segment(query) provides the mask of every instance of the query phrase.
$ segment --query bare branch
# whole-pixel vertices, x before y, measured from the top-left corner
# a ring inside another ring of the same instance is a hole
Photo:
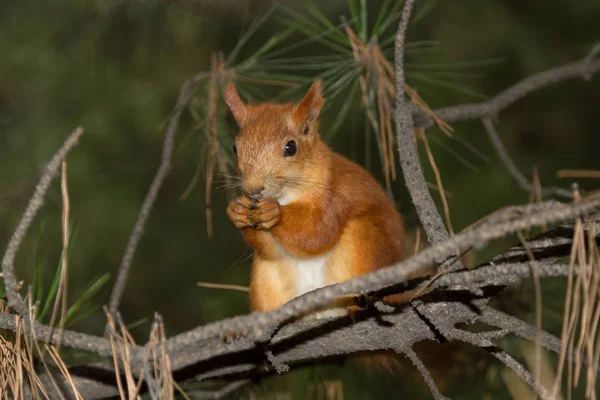
[[[512,264],[491,264],[470,270],[460,271],[445,274],[436,280],[430,287],[437,288],[451,287],[457,285],[471,287],[471,285],[481,286],[489,285],[492,281],[494,285],[507,285],[513,282],[518,278],[531,277],[531,265],[528,263],[514,263]],[[537,265],[536,267],[540,277],[560,277],[567,276],[569,272],[569,264],[551,264],[549,265]]]
[[[452,122],[496,116],[498,113],[532,92],[542,89],[550,85],[570,79],[579,78],[589,79],[600,70],[600,60],[593,61],[587,57],[582,60],[565,64],[530,76],[510,87],[489,100],[479,103],[464,104],[440,108],[433,111],[437,117],[446,122]],[[428,128],[435,123],[428,115],[416,107],[412,107],[416,128]]]
[[[63,336],[60,345],[92,352],[104,357],[112,355],[108,340],[102,337],[95,336],[68,330],[61,330]],[[33,333],[29,325],[25,327],[25,333],[37,340],[41,342],[56,344],[58,343],[60,329],[50,330],[50,328],[34,320],[31,320],[34,326]],[[16,330],[15,314],[7,313],[0,313],[0,329]],[[51,332],[52,334],[49,340],[47,340]]]
[[[83,128],[77,127],[68,137],[62,146],[47,165],[38,184],[22,218],[14,232],[8,245],[2,261],[2,272],[4,277],[6,293],[9,306],[26,318],[28,314],[27,306],[18,293],[17,288],[17,280],[14,271],[14,261],[23,239],[31,223],[44,203],[44,199],[51,182],[56,175],[62,162],[68,153],[77,143],[80,137],[83,133]]]
[[[485,349],[491,353],[491,354],[510,368],[525,382],[534,389],[539,394],[542,399],[546,399],[550,400],[553,398],[548,390],[542,385],[537,383],[531,373],[521,364],[511,356],[503,350],[497,348],[489,347]]]
[[[220,389],[211,391],[205,390],[197,390],[189,393],[190,396],[196,397],[200,397],[204,399],[220,399],[224,397],[243,386],[251,381],[247,379],[240,380],[229,383]]]
[[[414,130],[413,119],[409,107],[405,104],[404,77],[404,45],[406,30],[412,7],[414,1],[408,0],[405,3],[396,39],[395,50],[396,98],[396,109],[395,113],[397,138],[399,157],[403,175],[408,189],[430,244],[435,244],[445,241],[449,236],[448,232],[436,207],[426,183],[421,167],[414,139]],[[444,259],[436,259],[437,264],[441,264]],[[456,263],[454,267],[458,268],[460,264]]]
[[[532,341],[536,338],[536,334],[537,328],[530,324],[515,317],[506,314],[490,307],[486,307],[482,310],[480,321],[492,326],[510,331],[512,333]],[[558,354],[560,351],[560,339],[542,330],[541,332],[540,341],[541,346]]]
[[[487,117],[482,119],[483,124],[487,134],[505,166],[509,172],[515,179],[520,187],[527,192],[531,193],[535,190],[534,186],[519,169],[511,158],[498,135],[493,123],[490,118]],[[541,189],[542,197],[556,195],[568,199],[573,199],[573,193],[566,189],[555,187],[545,187]]]
[[[72,382],[75,386],[80,396],[87,400],[92,400],[118,397],[119,393],[114,386],[102,382],[91,378],[81,377],[72,377]],[[39,375],[41,383],[48,392],[48,398],[52,399],[61,398],[61,395],[68,400],[77,399],[71,387],[71,383],[60,373],[53,374],[51,378],[48,373]],[[28,386],[25,386],[25,390],[23,398],[39,398],[32,395],[31,391]],[[54,385],[55,382],[62,393],[60,393]]]
[[[417,368],[423,377],[430,390],[432,395],[435,400],[444,400],[448,398],[443,395],[436,386],[435,382],[426,367],[413,350],[410,348],[404,350],[404,352]]]
[[[406,0],[396,42],[396,64],[397,106],[395,115],[401,164],[408,188],[431,245],[420,253],[394,265],[351,280],[312,291],[269,313],[254,313],[205,325],[160,342],[162,354],[169,354],[168,370],[189,373],[189,366],[197,378],[224,378],[233,383],[210,395],[219,397],[247,382],[249,377],[274,373],[276,366],[294,366],[314,362],[325,357],[337,357],[361,351],[400,349],[419,369],[435,398],[443,398],[424,365],[412,350],[412,345],[422,340],[443,337],[449,340],[462,341],[484,348],[512,369],[544,398],[549,392],[535,383],[529,371],[504,351],[493,346],[491,340],[513,333],[532,339],[536,339],[536,329],[523,321],[487,307],[486,302],[512,280],[531,275],[523,246],[511,249],[475,270],[451,272],[439,277],[431,286],[435,290],[410,304],[394,308],[380,304],[363,312],[356,323],[344,318],[288,323],[291,319],[343,295],[379,293],[393,285],[405,284],[409,276],[423,267],[452,259],[457,251],[485,247],[489,241],[530,227],[574,219],[597,211],[600,206],[600,196],[591,196],[573,204],[549,202],[504,210],[477,226],[449,238],[423,177],[414,141],[414,116],[417,127],[427,127],[432,123],[405,105],[403,64],[404,40],[413,2]],[[175,132],[186,103],[200,74],[183,84],[165,135],[161,163],[143,203],[123,257],[110,303],[111,312],[117,312],[136,248],[151,210],[169,170]],[[584,62],[572,63],[528,78],[487,102],[441,109],[435,114],[449,122],[471,118],[484,118],[492,126],[489,118],[528,93],[552,83],[600,70],[600,63],[590,55]],[[45,193],[62,160],[82,132],[75,131],[49,164],[9,245],[2,264],[10,305],[25,318],[28,310],[17,292],[14,271],[14,259],[27,228],[43,203]],[[539,262],[539,276],[563,276],[568,268],[563,264],[555,264],[560,254],[556,249],[573,240],[565,235],[537,237],[527,243]],[[69,331],[61,331],[64,346],[90,351],[104,357],[112,357],[111,342],[106,338]],[[143,374],[148,355],[147,348],[125,343],[123,348],[133,374]],[[41,341],[57,342],[59,333],[32,319],[25,327],[25,333]],[[478,320],[501,329],[477,334],[457,329],[455,324]],[[541,330],[539,334],[540,344],[554,351],[560,351],[559,339]],[[0,312],[0,328],[16,330],[15,315]],[[100,371],[115,372],[110,363],[100,362],[91,376]],[[240,338],[232,343],[224,343],[221,334],[240,333]],[[117,393],[116,387],[109,385],[107,393]],[[82,373],[73,380],[79,382],[87,376]],[[455,289],[477,287],[477,291]]]
[[[231,364],[204,372],[204,377],[232,376],[233,372],[246,373],[256,370],[264,359],[256,359],[256,341],[263,341],[269,344],[275,362],[290,365],[296,365],[328,357],[360,351],[402,347],[406,348],[419,341],[426,339],[434,339],[435,335],[419,315],[425,312],[426,318],[439,330],[445,332],[457,323],[475,320],[480,316],[461,302],[446,300],[456,291],[445,292],[439,288],[435,292],[437,297],[429,299],[416,309],[407,307],[392,313],[354,323],[345,319],[319,321],[313,324],[300,322],[285,326],[269,341],[271,332],[291,316],[300,314],[337,296],[350,293],[367,293],[378,290],[391,282],[402,282],[414,270],[433,261],[437,257],[452,253],[458,247],[470,247],[476,244],[485,244],[493,238],[528,227],[571,218],[588,212],[598,206],[600,198],[587,198],[580,203],[563,205],[552,202],[524,207],[530,213],[521,213],[515,216],[511,209],[492,223],[485,223],[478,227],[457,235],[445,242],[431,247],[395,266],[345,283],[316,290],[292,301],[281,308],[269,313],[257,313],[209,324],[169,339],[166,344],[172,363],[172,370],[180,370],[204,360],[231,355]],[[63,331],[63,345],[95,352],[102,356],[110,356],[112,352],[107,339],[68,331]],[[145,359],[145,349],[138,346],[129,346],[132,369],[141,370]],[[226,332],[242,332],[247,329],[252,333],[231,344],[224,344],[219,335]],[[0,313],[0,327],[14,329],[14,315]],[[35,337],[43,341],[49,329],[35,322]],[[517,267],[504,272],[513,276],[520,273]],[[505,281],[491,279],[486,283],[503,285]],[[249,359],[240,355],[248,351],[255,356]],[[56,332],[50,340],[54,342],[57,338]],[[464,272],[446,274],[451,277]],[[536,241],[529,243],[534,250]],[[444,276],[439,280],[451,279]],[[380,320],[387,321],[382,326]],[[469,273],[479,274],[476,270]]]
[[[488,334],[484,333],[472,333],[455,327],[456,322],[453,316],[449,313],[443,313],[439,312],[439,307],[430,307],[426,308],[420,308],[425,312],[425,316],[440,332],[447,340],[460,341],[485,349],[511,369],[539,394],[543,399],[550,399],[550,394],[546,388],[536,383],[531,373],[507,353],[503,350],[497,347],[491,342]],[[462,303],[454,303],[453,312],[463,311],[470,306]],[[542,334],[548,334],[542,331]]]
[[[160,164],[149,190],[143,202],[138,215],[136,223],[131,233],[119,268],[118,273],[111,295],[109,305],[110,312],[113,314],[118,311],[120,301],[124,291],[136,248],[143,234],[144,228],[158,194],[171,167],[171,160],[174,143],[174,139],[180,118],[198,80],[205,76],[205,73],[201,73],[186,81],[182,86],[172,116],[169,121],[163,144],[163,147]]]
[[[201,340],[219,336],[222,332],[250,332],[256,340],[268,340],[274,330],[283,322],[294,316],[307,312],[332,300],[336,297],[358,293],[370,293],[388,285],[402,283],[411,274],[441,258],[454,254],[457,248],[482,247],[489,241],[530,227],[573,219],[580,215],[594,212],[600,205],[600,196],[593,196],[576,203],[568,204],[543,203],[537,206],[538,211],[523,215],[515,219],[491,224],[486,224],[468,231],[462,232],[443,242],[426,248],[420,253],[387,268],[381,269],[345,282],[318,289],[296,298],[276,310],[265,313],[253,313],[246,316],[232,318],[208,324],[173,337],[166,342],[172,351],[180,351]]]

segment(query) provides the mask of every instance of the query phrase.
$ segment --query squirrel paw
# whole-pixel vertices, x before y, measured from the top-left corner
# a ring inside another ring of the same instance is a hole
[[[235,225],[239,229],[250,227],[257,229],[269,229],[280,222],[280,203],[274,198],[266,198],[257,202],[245,196],[241,196],[230,201],[227,208],[227,214],[230,219]]]
[[[353,323],[357,322],[359,316],[364,309],[356,305],[352,305],[347,308],[348,317],[349,316]]]
[[[229,218],[234,224],[236,227],[240,229],[253,226],[253,223],[250,218],[253,216],[253,211],[256,207],[255,202],[251,200],[245,196],[241,196],[237,198],[230,201],[227,208],[227,214]]]
[[[359,315],[364,311],[369,308],[373,301],[371,297],[363,294],[359,294],[352,297],[352,304],[347,307],[348,314],[354,323],[357,321]]]
[[[361,294],[357,295],[353,297],[354,306],[358,307],[362,309],[366,309],[373,302],[371,297],[367,295]]]
[[[276,225],[280,221],[281,215],[280,205],[276,198],[265,198],[256,203],[256,208],[254,211],[254,216],[253,220],[255,224],[254,227],[257,229],[269,229]]]
[[[220,335],[220,339],[225,343],[228,344],[232,344],[239,340],[244,336],[248,334],[248,330],[244,330],[241,332],[227,332]]]

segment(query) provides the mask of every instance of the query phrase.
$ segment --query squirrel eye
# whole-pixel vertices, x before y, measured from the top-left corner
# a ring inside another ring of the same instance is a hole
[[[233,152],[237,157],[237,147],[235,143],[233,146]]]
[[[284,153],[284,157],[294,156],[297,152],[297,146],[295,141],[293,140],[291,140],[287,142]]]

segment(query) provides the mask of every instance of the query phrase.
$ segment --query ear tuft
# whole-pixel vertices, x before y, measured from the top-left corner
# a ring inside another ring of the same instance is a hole
[[[296,107],[293,114],[295,121],[303,126],[303,132],[308,135],[309,127],[313,121],[315,121],[319,114],[324,103],[324,100],[321,93],[321,81],[317,80],[311,85],[303,99]]]
[[[245,122],[247,115],[247,110],[246,106],[241,99],[233,82],[230,82],[224,90],[224,98],[237,122],[240,127]]]

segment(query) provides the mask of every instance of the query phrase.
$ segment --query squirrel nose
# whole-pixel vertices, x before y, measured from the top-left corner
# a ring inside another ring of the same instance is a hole
[[[244,190],[248,196],[249,197],[254,200],[259,200],[262,198],[262,194],[261,194],[265,187],[261,184],[245,184],[244,186]]]

